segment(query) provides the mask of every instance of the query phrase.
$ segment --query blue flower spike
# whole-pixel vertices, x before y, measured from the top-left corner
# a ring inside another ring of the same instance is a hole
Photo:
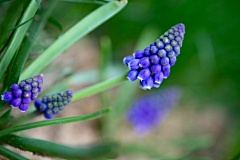
[[[25,80],[23,80],[18,84],[14,83],[10,88],[12,91],[7,91],[2,94],[4,95],[1,95],[2,100],[7,102],[10,101],[12,107],[19,107],[19,108],[21,112],[25,112],[28,108],[28,106],[31,102],[31,101],[36,99],[38,95],[38,94],[43,88],[43,75],[41,74],[29,78]]]
[[[44,113],[44,117],[48,119],[49,119],[53,118],[54,114],[58,114],[62,110],[70,103],[73,95],[73,92],[70,90],[66,90],[68,91],[65,91],[50,95],[44,95],[41,100],[39,99],[38,98],[35,102],[35,106],[39,111]]]
[[[160,92],[156,92],[145,95],[136,99],[131,107],[127,110],[126,115],[128,122],[130,122],[135,132],[141,136],[143,136],[147,134],[152,130],[153,130],[157,129],[159,125],[160,125],[170,112],[176,105],[179,101],[180,97],[181,99],[182,92],[181,88],[176,86],[172,86],[174,87],[169,87],[162,90]],[[147,83],[144,81],[142,81],[142,83]]]
[[[184,38],[185,28],[184,24],[180,23],[172,27],[166,32],[158,39],[143,50],[139,50],[134,53],[133,52],[133,56],[126,56],[123,60],[124,64],[126,64],[130,69],[127,78],[131,81],[135,81],[137,78],[140,79],[140,88],[145,90],[154,87],[158,88],[162,82],[162,79],[168,77],[170,73],[170,68],[174,65],[176,61],[176,57],[180,54],[180,47],[182,47],[182,43]],[[153,84],[152,82],[153,79]]]

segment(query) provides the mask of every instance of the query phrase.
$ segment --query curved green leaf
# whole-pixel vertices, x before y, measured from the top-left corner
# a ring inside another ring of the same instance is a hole
[[[59,38],[47,49],[30,64],[24,71],[20,79],[25,79],[32,76],[37,74],[61,53],[78,40],[93,30],[107,20],[120,11],[127,4],[127,0],[124,0],[120,1],[115,1],[107,3],[91,13],[75,25]]]
[[[2,79],[2,77],[9,64],[13,57],[20,45],[27,30],[30,25],[30,22],[29,22],[24,25],[20,27],[17,28],[14,33],[12,37],[11,38],[10,42],[7,47],[3,56],[0,62],[0,79]],[[35,0],[31,0],[31,1],[27,7],[19,23],[20,24],[26,21],[35,15],[36,10],[37,12],[37,8],[38,8],[36,3]],[[39,0],[40,2],[42,1],[40,0]]]
[[[104,4],[107,2],[95,0],[63,0],[61,1],[72,2],[85,3],[91,3],[100,4]]]
[[[94,119],[99,117],[103,115],[111,110],[111,108],[105,108],[105,109],[92,113],[83,115],[75,116],[71,117],[57,118],[46,120],[30,123],[17,126],[6,129],[0,131],[0,136],[1,136],[15,132],[16,132],[29,129],[46,126],[59,124],[63,124],[68,123],[80,121]]]
[[[105,142],[82,147],[73,147],[67,146],[52,142],[43,140],[28,138],[26,138],[10,134],[2,137],[0,137],[0,143],[5,143],[18,148],[22,150],[27,151],[33,152],[36,154],[46,156],[57,157],[67,159],[80,159],[99,158],[111,155],[116,153],[119,147],[119,144],[115,142]]]
[[[26,158],[8,149],[2,146],[0,146],[0,155],[1,155],[12,160],[30,160]]]

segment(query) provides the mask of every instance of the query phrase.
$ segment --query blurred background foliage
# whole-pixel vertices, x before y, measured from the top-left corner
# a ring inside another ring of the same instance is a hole
[[[94,41],[89,48],[95,48],[100,55],[100,38],[106,35],[111,38],[111,44],[112,52],[111,56],[112,66],[119,66],[123,57],[131,54],[137,49],[143,49],[157,38],[172,26],[178,23],[184,23],[186,27],[186,32],[180,57],[178,56],[177,62],[171,69],[171,73],[168,79],[163,82],[162,87],[174,84],[181,85],[184,89],[184,94],[179,108],[184,108],[176,114],[189,117],[188,121],[196,117],[195,122],[211,124],[203,114],[210,114],[208,117],[215,117],[212,114],[222,112],[224,116],[217,117],[215,121],[219,121],[222,130],[213,136],[214,141],[212,146],[205,150],[198,152],[197,155],[201,155],[217,159],[227,159],[238,152],[240,147],[240,120],[239,116],[240,110],[240,53],[240,48],[239,41],[240,33],[238,29],[240,25],[240,17],[239,10],[240,2],[236,0],[153,0],[130,0],[125,9],[108,21],[89,34],[83,43],[87,44],[89,39]],[[77,22],[100,5],[95,3],[79,3],[59,1],[53,12],[52,17],[44,28],[45,32],[38,38],[38,43],[33,47],[35,51],[31,53],[30,60],[50,45],[53,40],[57,38]],[[198,130],[198,124],[194,124],[197,126],[189,126],[189,132],[182,134],[186,136],[199,135],[202,142],[208,141],[208,137],[201,137],[203,132]],[[146,37],[149,35],[155,39],[148,39],[141,45],[137,45],[138,40],[141,36]],[[123,150],[123,154],[131,150],[146,151],[146,149],[133,147]],[[195,113],[190,116],[184,112],[188,110],[194,109]],[[14,13],[17,21],[17,14],[22,11],[19,10]],[[175,142],[179,145],[184,143],[179,140]],[[11,24],[8,28],[14,27],[15,22]],[[4,10],[0,10],[0,14],[4,15]],[[142,94],[147,91],[143,91],[138,94]],[[1,16],[1,21],[5,20]],[[15,21],[12,17],[10,21]],[[154,153],[153,156],[159,155]],[[146,139],[142,143],[148,140]]]

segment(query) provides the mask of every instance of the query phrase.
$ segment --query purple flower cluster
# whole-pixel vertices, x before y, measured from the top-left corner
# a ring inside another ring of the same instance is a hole
[[[35,102],[35,107],[40,111],[44,113],[45,118],[51,119],[52,118],[54,114],[58,114],[62,110],[68,105],[72,98],[73,92],[70,90],[66,90],[68,91],[65,91],[50,95],[44,95],[42,98],[42,100],[38,99]]]
[[[133,126],[135,131],[140,134],[143,135],[147,134],[151,129],[157,128],[170,111],[178,102],[181,96],[181,89],[178,87],[170,87],[168,88],[167,88],[161,92],[157,92],[146,95],[138,98],[128,110],[126,114],[127,119]]]
[[[20,107],[18,108],[22,111],[20,112],[25,112],[28,108],[28,104],[32,103],[31,102],[31,100],[35,100],[37,97],[39,92],[42,91],[43,87],[43,75],[41,74],[21,81],[19,84],[12,84],[11,89],[13,91],[8,91],[3,93],[3,95],[1,95],[2,100],[6,101],[6,102],[10,101],[12,107]]]
[[[163,78],[167,78],[170,73],[170,67],[174,65],[176,61],[176,57],[180,54],[180,47],[182,46],[182,42],[184,38],[185,28],[184,24],[181,23],[174,26],[166,32],[158,39],[143,50],[139,50],[134,53],[133,56],[128,56],[123,59],[124,64],[125,64],[131,69],[128,73],[127,78],[131,81],[135,81],[137,78],[140,79],[140,85],[143,90],[150,89],[154,86],[154,87],[158,88],[162,82]]]

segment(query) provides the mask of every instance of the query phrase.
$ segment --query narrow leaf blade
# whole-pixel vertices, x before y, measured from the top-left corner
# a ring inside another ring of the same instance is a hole
[[[0,131],[0,136],[1,136],[15,132],[21,131],[34,128],[46,126],[60,124],[75,122],[80,121],[94,119],[104,115],[105,114],[111,110],[110,108],[105,108],[105,109],[92,113],[83,115],[75,116],[71,117],[57,118],[46,120],[30,123],[17,126],[3,130]]]
[[[75,147],[67,146],[60,144],[48,141],[36,139],[22,137],[10,134],[0,138],[0,142],[8,144],[14,147],[20,148],[21,150],[33,152],[39,155],[47,156],[56,157],[67,159],[73,159],[98,158],[111,155],[117,152],[118,148],[119,148],[119,144],[115,142],[104,142],[90,145],[90,146],[79,147]],[[11,139],[11,141],[8,140]]]
[[[8,149],[2,146],[0,146],[0,155],[1,155],[12,160],[30,160],[26,158]]]

